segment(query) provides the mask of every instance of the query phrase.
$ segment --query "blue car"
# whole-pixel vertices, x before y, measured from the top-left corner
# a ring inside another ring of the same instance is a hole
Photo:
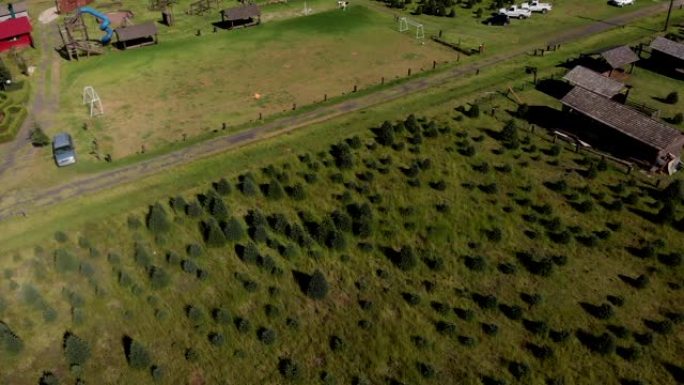
[[[58,133],[53,139],[52,148],[53,146],[53,153],[56,164],[60,167],[67,166],[76,163],[76,156],[73,143],[71,136],[67,133]]]

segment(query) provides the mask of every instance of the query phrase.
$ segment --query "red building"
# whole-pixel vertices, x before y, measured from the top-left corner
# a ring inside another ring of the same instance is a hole
[[[6,21],[0,22],[0,52],[8,50],[14,47],[18,47],[33,46],[33,40],[31,35],[32,27],[28,18],[24,17],[19,17],[21,18],[10,19]]]
[[[77,8],[85,6],[91,3],[94,0],[55,0],[55,4],[59,13],[68,13],[73,12]]]

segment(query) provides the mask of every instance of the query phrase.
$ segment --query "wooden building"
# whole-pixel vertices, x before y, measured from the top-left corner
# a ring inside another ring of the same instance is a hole
[[[679,130],[659,121],[642,114],[624,105],[581,87],[575,87],[566,96],[561,99],[565,111],[581,116],[582,123],[578,133],[590,142],[595,140],[608,143],[612,151],[622,157],[639,161],[650,166],[659,165],[673,158],[679,158],[684,144],[684,136]]]
[[[121,28],[117,28],[115,32],[117,36],[118,44],[122,49],[135,48],[158,43],[156,22],[149,21],[141,24],[128,26]]]
[[[613,71],[618,70],[624,70],[626,66],[630,65],[629,74],[633,71],[634,66],[637,61],[639,61],[639,57],[627,46],[621,46],[602,52],[601,51],[601,56],[611,68],[608,76],[612,75]]]
[[[255,4],[248,4],[248,5],[226,9],[221,11],[221,24],[225,24],[227,28],[234,28],[236,27],[258,25],[260,22],[260,18],[261,12],[259,6]]]
[[[19,48],[29,46],[33,47],[32,28],[30,21],[27,17],[23,17],[19,18],[9,19],[0,23],[0,52],[7,51],[14,47]]]
[[[577,65],[562,78],[571,83],[571,85],[580,87],[598,94],[607,98],[612,98],[621,93],[625,86],[624,84],[614,79],[602,75],[585,67]]]
[[[679,69],[680,71],[684,71],[684,44],[662,37],[658,37],[650,44],[651,52],[651,60],[657,61],[659,65],[663,65],[671,68],[672,69]]]
[[[20,1],[18,2],[12,2],[5,4],[0,4],[0,22],[8,20],[8,19],[24,17],[29,18],[28,10],[28,6],[26,1]]]

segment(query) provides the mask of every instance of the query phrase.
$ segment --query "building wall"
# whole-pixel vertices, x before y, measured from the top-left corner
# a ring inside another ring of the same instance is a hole
[[[14,47],[20,48],[32,45],[32,40],[31,35],[27,33],[13,38],[0,41],[0,52],[6,51]]]
[[[24,11],[25,12],[19,12],[15,13],[15,18],[26,17],[28,18],[29,17],[28,12]],[[12,18],[11,15],[3,15],[5,16],[0,16],[0,22],[8,20]]]

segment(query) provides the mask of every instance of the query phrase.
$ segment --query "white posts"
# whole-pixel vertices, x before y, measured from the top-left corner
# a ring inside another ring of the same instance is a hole
[[[409,26],[415,27],[416,32],[416,39],[420,40],[424,40],[424,29],[423,25],[419,23],[405,17],[401,17],[399,20],[399,32],[404,32],[409,30]]]
[[[102,104],[98,94],[96,92],[92,86],[85,86],[83,92],[83,104],[89,104],[90,110],[90,117],[104,114],[104,112]]]

